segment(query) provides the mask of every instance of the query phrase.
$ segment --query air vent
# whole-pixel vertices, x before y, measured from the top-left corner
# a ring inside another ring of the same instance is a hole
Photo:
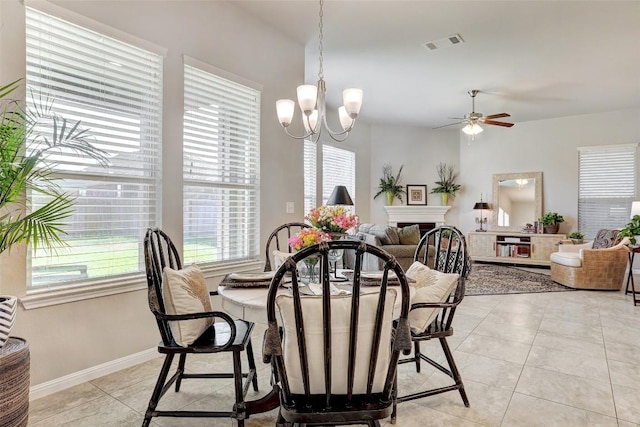
[[[464,41],[459,34],[455,34],[450,36],[435,40],[424,43],[424,45],[428,50],[433,51],[452,46],[464,43]]]

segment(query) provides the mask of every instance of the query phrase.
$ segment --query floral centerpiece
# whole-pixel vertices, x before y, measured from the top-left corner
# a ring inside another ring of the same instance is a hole
[[[294,250],[298,251],[306,247],[314,245],[322,242],[331,240],[331,235],[317,228],[304,228],[296,234],[288,239],[289,246]],[[317,265],[319,260],[317,256],[314,255],[303,259],[298,265],[301,281],[306,284],[317,282],[319,274],[318,275]]]
[[[313,227],[328,233],[339,233],[344,234],[348,230],[357,226],[358,224],[358,219],[357,215],[351,213],[343,206],[327,206],[323,205],[313,209],[307,214],[305,218]]]

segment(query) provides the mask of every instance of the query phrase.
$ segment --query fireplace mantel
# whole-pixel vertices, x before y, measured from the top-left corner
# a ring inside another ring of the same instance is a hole
[[[388,216],[388,225],[393,226],[397,226],[398,223],[435,223],[435,227],[440,226],[445,224],[445,214],[450,208],[450,206],[443,206],[401,205],[395,206],[384,206]]]

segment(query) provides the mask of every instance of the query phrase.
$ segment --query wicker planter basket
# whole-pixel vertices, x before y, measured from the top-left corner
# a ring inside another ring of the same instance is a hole
[[[21,338],[13,337],[9,339],[4,347],[0,349],[0,427],[22,427],[27,425],[28,418],[29,398],[29,380],[30,360],[29,347],[27,342]]]
[[[17,298],[14,296],[4,296],[0,295],[0,349],[4,346],[8,339],[15,322],[17,307]]]

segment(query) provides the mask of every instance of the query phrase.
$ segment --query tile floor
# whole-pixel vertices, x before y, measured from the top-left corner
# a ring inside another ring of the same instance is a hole
[[[640,426],[640,306],[634,307],[630,297],[623,293],[577,291],[552,293],[465,297],[455,320],[455,335],[449,339],[471,403],[466,409],[456,391],[399,405],[398,426],[417,426],[426,424],[439,426]],[[70,426],[139,426],[162,360],[158,358],[148,362],[31,402],[29,425],[41,427]],[[162,404],[164,408],[204,409],[215,403],[231,406],[233,397],[231,384],[220,380],[186,380],[180,393],[168,392]],[[444,384],[448,379],[430,366],[418,374],[407,364],[400,366],[399,379],[401,393],[417,389],[426,381],[431,385]],[[189,419],[155,418],[153,426],[234,426],[229,419]],[[186,365],[192,369],[226,369],[230,367],[228,354],[211,357],[194,356]],[[275,415],[274,411],[247,419],[247,427],[274,426]],[[257,357],[261,389],[267,391],[269,370]],[[256,327],[253,341],[256,348],[260,348],[264,328]],[[442,358],[434,346],[427,350]],[[250,392],[249,399],[259,396]]]

